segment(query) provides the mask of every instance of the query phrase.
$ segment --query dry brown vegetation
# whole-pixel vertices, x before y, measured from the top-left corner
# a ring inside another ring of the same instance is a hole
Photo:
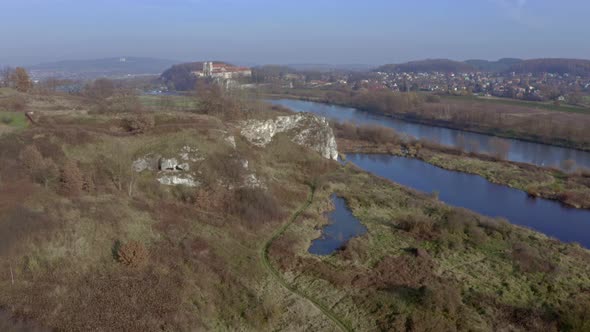
[[[21,96],[23,95],[13,94],[15,95],[12,95],[0,98],[0,109],[3,109],[9,111],[14,111],[19,112],[24,111],[27,105],[27,101],[25,97]]]
[[[443,206],[429,198],[402,189],[396,190],[386,181],[367,176],[350,166],[347,172],[329,177],[316,202],[300,223],[275,242],[271,248],[271,256],[289,279],[300,289],[318,296],[356,330],[392,330],[409,331],[442,330],[448,331],[481,330],[546,331],[579,330],[590,322],[586,313],[587,301],[569,302],[570,295],[584,290],[583,283],[587,276],[574,282],[563,274],[565,270],[576,269],[586,276],[588,272],[584,266],[590,257],[586,256],[575,263],[563,255],[565,245],[534,235],[529,231],[517,228],[504,221],[485,218],[468,211]],[[308,228],[326,222],[323,213],[330,207],[326,202],[334,191],[346,198],[348,205],[368,229],[367,235],[351,240],[342,250],[330,256],[318,257],[308,254],[306,243],[319,235]],[[563,310],[572,310],[572,315],[565,314]]]
[[[298,202],[305,201],[306,176],[299,177],[299,167],[313,167],[311,161],[321,158],[286,140],[274,148],[278,151],[298,150],[297,160],[280,161],[272,176],[283,185],[268,183],[269,189],[243,187],[245,172],[241,160],[248,159],[252,165],[266,165],[275,157],[243,145],[239,152],[230,152],[224,139],[221,122],[215,117],[185,113],[159,114],[153,126],[137,135],[136,125],[128,135],[120,128],[121,118],[145,114],[135,112],[96,114],[47,112],[40,115],[38,125],[28,130],[0,138],[0,285],[0,307],[7,310],[12,321],[32,320],[41,325],[61,330],[157,330],[232,329],[239,326],[252,330],[269,325],[318,327],[325,324],[312,313],[301,312],[294,321],[273,308],[280,305],[272,293],[297,306],[306,306],[297,299],[291,299],[278,284],[269,284],[268,276],[257,262],[258,246]],[[173,152],[185,144],[194,144],[204,151],[207,159],[200,164],[203,186],[196,189],[160,186],[152,176],[134,174],[130,164],[142,148]],[[260,177],[274,169],[250,166]],[[260,300],[261,284],[266,284],[267,292]]]
[[[219,330],[331,330],[335,327],[313,306],[285,289],[265,270],[260,260],[260,248],[307,199],[310,184],[317,188],[317,200],[270,248],[271,260],[292,284],[326,306],[357,330],[529,330],[582,329],[587,326],[587,298],[579,288],[590,281],[587,269],[590,257],[586,249],[559,243],[499,221],[442,205],[435,200],[325,159],[279,134],[265,149],[255,148],[236,136],[237,150],[224,141],[242,115],[165,112],[154,114],[154,124],[137,136],[121,128],[121,118],[138,114],[131,111],[98,113],[49,111],[47,105],[36,126],[0,138],[0,306],[12,328],[16,320],[65,331],[107,330],[150,331]],[[306,253],[310,241],[318,236],[317,228],[326,222],[322,216],[330,206],[328,197],[335,192],[342,196],[369,230],[365,237],[354,239],[333,256],[317,257]],[[153,172],[134,173],[130,166],[133,160],[150,152],[173,154],[186,144],[197,148],[205,159],[191,166],[202,185],[197,188],[160,186]],[[343,124],[336,132],[346,132],[350,140],[373,146],[402,141],[396,134],[380,128],[354,128]],[[246,175],[253,173],[266,184],[259,187],[243,186]],[[285,110],[265,110],[275,116]],[[242,160],[250,161],[247,171]]]

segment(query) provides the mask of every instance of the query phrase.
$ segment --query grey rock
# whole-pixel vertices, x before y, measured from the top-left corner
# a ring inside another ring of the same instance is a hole
[[[159,156],[156,156],[152,154],[149,154],[136,160],[132,163],[132,168],[137,172],[141,172],[146,170],[151,171],[157,171],[159,168]]]
[[[161,158],[159,162],[159,169],[164,171],[165,170],[176,170],[177,164],[178,166],[178,161],[174,158]]]
[[[194,179],[191,175],[179,175],[165,174],[163,175],[162,175],[157,179],[161,184],[166,185],[182,185],[190,187],[197,187],[200,183]]]
[[[181,171],[189,171],[190,169],[190,165],[187,163],[183,163],[176,165],[176,170]]]
[[[291,140],[296,143],[310,148],[316,151],[326,158],[330,159],[337,160],[338,156],[337,146],[334,134],[327,120],[310,113],[299,113],[289,116],[280,116],[275,119],[263,120],[252,120],[242,123],[241,135],[245,137],[250,143],[258,146],[263,147],[270,143],[275,135],[281,133],[286,132],[290,133]]]

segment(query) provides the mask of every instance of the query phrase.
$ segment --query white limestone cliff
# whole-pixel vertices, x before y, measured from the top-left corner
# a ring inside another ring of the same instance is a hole
[[[249,142],[259,147],[263,147],[270,143],[275,135],[282,133],[289,133],[292,141],[297,144],[308,147],[316,151],[326,158],[336,160],[338,156],[337,146],[334,134],[327,120],[310,113],[297,113],[297,114],[286,116],[280,116],[275,119],[264,120],[250,120],[243,123],[241,133]]]

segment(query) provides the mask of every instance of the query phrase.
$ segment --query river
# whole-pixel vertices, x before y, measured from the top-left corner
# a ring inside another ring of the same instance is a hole
[[[352,108],[314,102],[286,99],[268,100],[274,104],[284,106],[298,112],[311,112],[341,122],[349,121],[358,124],[375,124],[389,127],[394,129],[401,134],[406,134],[421,139],[429,139],[449,146],[460,147],[467,142],[476,142],[475,145],[479,147],[479,152],[491,152],[490,142],[493,136],[434,126],[414,123],[374,114]],[[590,152],[513,139],[506,139],[510,144],[510,149],[506,157],[507,160],[530,163],[540,166],[552,166],[559,167],[564,160],[575,160],[576,166],[590,168]]]
[[[556,201],[531,198],[525,192],[505,186],[494,184],[479,176],[442,169],[416,159],[385,155],[349,154],[346,159],[366,171],[420,191],[428,193],[437,192],[440,200],[450,205],[466,208],[487,216],[505,218],[512,223],[533,229],[565,242],[577,242],[590,249],[590,210],[569,208]],[[399,132],[422,138],[437,139],[444,144],[457,145],[456,139],[462,134],[468,139],[477,139],[483,147],[489,146],[490,136],[437,127],[406,122],[382,116],[373,115],[355,109],[312,102],[282,99],[270,101],[297,111],[310,112],[340,121],[348,121],[358,124],[372,123],[390,127]],[[512,143],[508,159],[540,165],[558,164],[562,159],[573,159],[580,165],[590,168],[590,153],[576,150],[517,140],[508,140]]]
[[[417,159],[385,155],[349,154],[346,159],[366,171],[408,187],[427,193],[437,193],[440,200],[450,205],[463,207],[487,216],[505,218],[512,223],[530,228],[558,239],[565,242],[577,242],[590,249],[590,210],[576,209],[567,207],[558,202],[544,199],[537,199],[529,197],[525,192],[505,186],[494,184],[479,176],[442,169]]]

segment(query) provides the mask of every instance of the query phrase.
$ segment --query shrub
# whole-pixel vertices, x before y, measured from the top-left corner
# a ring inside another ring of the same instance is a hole
[[[24,148],[20,155],[21,162],[34,180],[45,185],[46,188],[53,180],[58,179],[59,173],[59,169],[53,160],[49,158],[43,158],[36,146],[31,145]]]
[[[403,230],[411,234],[415,237],[419,239],[434,239],[438,232],[435,228],[432,220],[425,216],[419,215],[409,215],[402,218],[398,223],[398,228]]]
[[[394,143],[399,141],[399,135],[392,129],[387,127],[375,125],[367,125],[365,126],[361,126],[357,128],[359,138],[362,140],[369,141],[375,143]]]
[[[78,166],[76,162],[72,161],[67,161],[61,170],[60,179],[60,190],[63,194],[71,196],[78,196],[82,191],[85,183],[83,175]]]
[[[488,237],[484,230],[478,226],[474,224],[467,226],[466,232],[468,236],[470,242],[474,244],[475,245],[479,245],[485,243],[488,239]]]
[[[590,331],[590,296],[587,294],[579,294],[567,302],[562,310],[560,317],[560,324],[563,331]]]
[[[523,242],[519,242],[514,245],[512,251],[512,258],[515,265],[520,271],[528,273],[541,272],[545,272],[545,273],[553,271],[555,267],[549,260],[548,262],[548,257],[543,257],[540,252],[536,249]]]
[[[463,234],[466,228],[472,223],[470,214],[466,210],[460,209],[453,209],[447,216],[442,224],[449,233],[456,234]]]
[[[153,115],[141,112],[128,116],[122,120],[122,127],[127,131],[133,133],[144,133],[151,129],[155,126],[155,120]]]
[[[201,112],[212,115],[222,117],[229,120],[237,119],[241,118],[244,114],[241,110],[242,106],[239,100],[219,85],[215,83],[208,84],[202,81],[197,81],[196,90]]]
[[[220,152],[215,152],[210,155],[207,161],[209,167],[211,171],[210,174],[212,178],[206,180],[210,183],[214,183],[220,179],[228,182],[233,185],[241,185],[244,176],[246,172],[241,160],[237,155]]]
[[[190,187],[184,186],[174,186],[171,191],[172,191],[173,196],[178,200],[184,203],[189,204],[193,204],[197,203],[197,195],[194,189]]]
[[[115,91],[115,87],[113,81],[105,78],[100,78],[85,87],[85,93],[89,98],[98,99],[105,99],[111,97]]]
[[[113,113],[134,112],[140,112],[143,110],[143,106],[139,98],[134,92],[130,91],[121,91],[114,95],[109,101],[108,110]]]
[[[454,317],[462,305],[462,296],[459,288],[451,284],[437,282],[433,282],[428,286],[423,286],[421,289],[422,297],[420,302],[425,307],[434,311],[442,311]]]
[[[147,262],[148,256],[148,252],[144,245],[136,241],[131,241],[119,247],[116,252],[117,260],[123,264],[130,267],[138,267],[142,266]]]
[[[347,139],[354,140],[358,139],[357,131],[357,127],[352,123],[348,122],[340,123],[337,122],[332,124],[334,128],[336,133],[335,134],[339,137]]]
[[[20,155],[21,162],[25,168],[31,172],[37,169],[42,165],[43,161],[43,157],[37,147],[33,145],[29,145],[24,148]]]
[[[254,224],[260,223],[264,223],[281,218],[283,215],[278,202],[275,197],[265,190],[258,188],[239,188],[233,194],[233,199],[229,199],[226,203],[227,211],[234,215]]]
[[[9,125],[13,122],[13,118],[8,116],[2,116],[0,119],[0,121],[4,124]]]

